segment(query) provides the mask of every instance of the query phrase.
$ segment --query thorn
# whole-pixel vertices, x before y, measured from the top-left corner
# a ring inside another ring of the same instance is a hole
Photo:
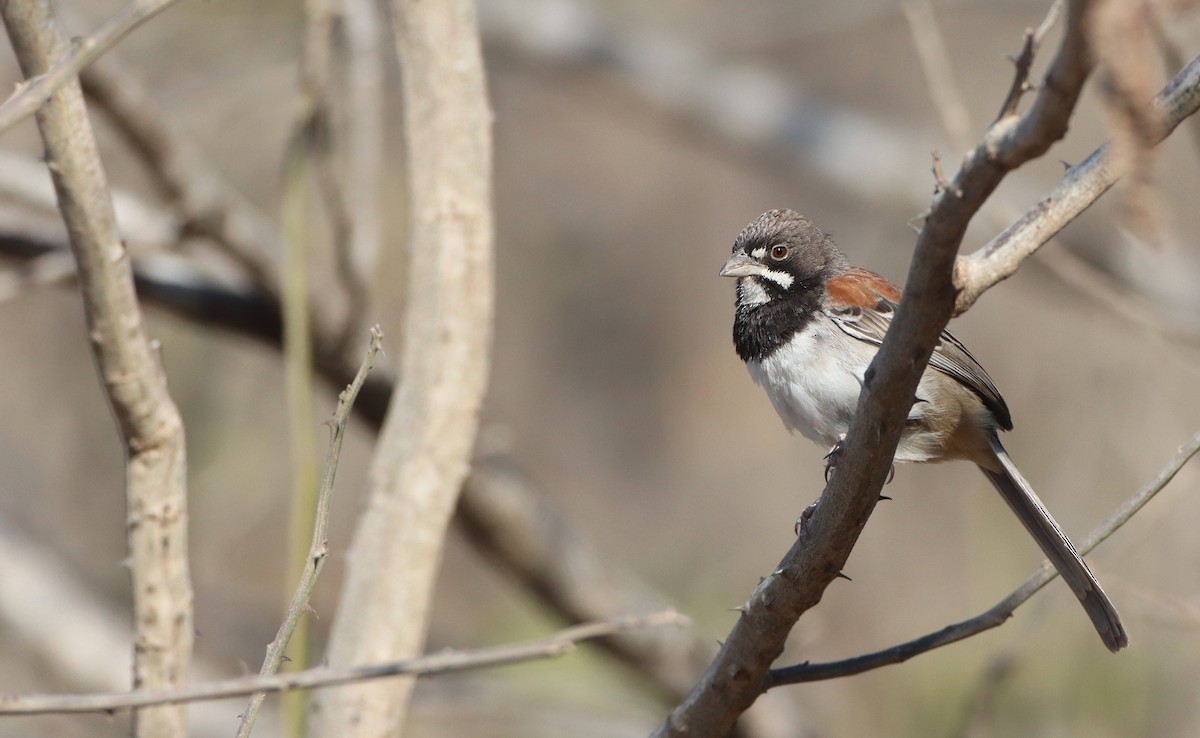
[[[892,501],[893,499],[892,497],[884,495],[883,496],[882,494],[878,496],[878,501]]]
[[[941,159],[939,154],[936,150],[931,152],[932,162],[931,169],[935,182],[934,195],[946,189],[946,182],[941,165]]]
[[[853,581],[850,577],[843,573],[844,572],[839,571],[837,575],[837,578],[841,578],[846,580],[849,581]]]

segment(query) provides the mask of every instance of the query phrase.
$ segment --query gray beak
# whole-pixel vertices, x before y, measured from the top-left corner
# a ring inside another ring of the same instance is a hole
[[[753,259],[742,253],[734,253],[727,261],[722,268],[719,274],[724,277],[746,277],[756,275],[761,275],[765,270],[763,266]]]

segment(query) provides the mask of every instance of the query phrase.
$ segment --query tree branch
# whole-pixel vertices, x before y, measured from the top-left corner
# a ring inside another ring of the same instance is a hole
[[[1020,218],[976,252],[960,258],[955,267],[954,281],[958,291],[954,308],[955,316],[964,312],[990,287],[1014,274],[1022,262],[1082,213],[1125,174],[1126,167],[1118,165],[1108,144],[1097,149],[1080,164],[1069,169],[1058,185],[1045,195]],[[1172,79],[1156,97],[1153,104],[1161,125],[1156,129],[1162,134],[1153,143],[1158,144],[1183,121],[1200,109],[1200,56],[1197,56]]]
[[[5,132],[35,112],[46,103],[55,92],[76,79],[80,71],[96,60],[132,31],[178,0],[135,0],[126,5],[107,21],[92,35],[81,40],[73,41],[56,62],[37,76],[30,76],[0,107],[0,133]]]
[[[449,650],[416,658],[343,668],[324,667],[274,676],[253,675],[195,685],[182,689],[70,695],[0,695],[0,715],[28,715],[105,712],[242,696],[258,692],[281,692],[287,690],[337,686],[398,676],[432,675],[495,667],[561,656],[571,652],[575,643],[636,629],[688,622],[674,610],[655,614],[573,626],[546,638],[522,644],[512,644],[463,651]]]
[[[396,0],[393,7],[398,55],[402,61],[410,235],[404,338],[398,386],[378,441],[366,503],[355,534],[327,654],[331,664],[369,663],[419,654],[425,639],[430,600],[447,524],[468,471],[490,360],[493,302],[491,118],[474,7],[466,0],[432,3]],[[316,694],[309,735],[373,736],[395,733],[403,720],[413,682],[407,679]]]
[[[110,194],[79,84],[73,78],[57,90],[36,114],[48,163],[77,264],[92,351],[125,445],[128,535],[133,586],[135,635],[133,680],[135,688],[170,688],[185,682],[193,643],[193,606],[187,556],[187,509],[184,432],[181,417],[166,388],[166,379],[143,326],[127,250],[117,230]],[[30,78],[46,73],[67,56],[68,48],[49,0],[0,3],[0,9],[23,73]],[[134,714],[135,735],[180,736],[186,733],[183,708],[159,708]]]
[[[808,663],[770,670],[767,681],[767,689],[783,685],[831,679],[855,674],[893,664],[901,663],[921,654],[962,640],[999,626],[1009,618],[1017,608],[1059,574],[1049,562],[1044,562],[1034,574],[993,607],[978,615],[921,637],[883,650],[835,662],[812,664]],[[1181,445],[1163,469],[1084,539],[1079,547],[1081,555],[1087,554],[1127,522],[1169,483],[1186,462],[1200,450],[1200,432]]]

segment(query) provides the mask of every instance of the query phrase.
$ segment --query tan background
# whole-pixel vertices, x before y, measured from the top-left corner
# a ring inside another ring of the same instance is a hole
[[[821,489],[822,450],[788,435],[731,350],[732,284],[715,276],[739,228],[764,209],[792,206],[817,220],[858,263],[901,282],[914,239],[908,222],[932,187],[927,152],[937,147],[950,170],[958,157],[939,129],[902,14],[891,2],[549,3],[482,3],[495,115],[498,300],[493,382],[486,417],[488,439],[507,448],[590,541],[667,593],[715,641],[729,631],[735,607],[792,542],[792,521]],[[814,735],[1195,735],[1200,732],[1200,557],[1196,469],[1189,467],[1160,498],[1089,559],[1128,623],[1132,648],[1115,657],[1105,651],[1064,586],[1055,582],[1001,629],[900,666],[834,682],[786,688],[765,698],[797,701]],[[1017,425],[1006,445],[1070,534],[1080,537],[1151,476],[1200,422],[1196,333],[1173,339],[1064,284],[1035,259],[953,326],[1004,391]],[[275,350],[150,312],[189,435],[198,656],[224,675],[256,668],[283,601],[288,471],[281,363]],[[119,448],[86,351],[78,300],[69,288],[46,288],[0,305],[0,519],[53,556],[119,619],[127,602]],[[1036,549],[973,468],[957,465],[900,468],[848,565],[853,582],[837,582],[792,636],[787,660],[827,660],[890,645],[984,610],[1019,583],[1038,561]],[[132,35],[116,52],[237,187],[270,213],[277,211],[279,156],[292,119],[302,18],[295,3],[183,2]],[[645,734],[665,713],[602,656],[576,655],[564,661],[423,682],[410,731],[415,736],[629,736]],[[1164,147],[1157,171],[1167,215],[1158,247],[1137,243],[1120,230],[1118,197],[1086,213],[1062,238],[1066,248],[1153,296],[1171,325],[1196,326],[1198,148],[1183,129]],[[730,134],[702,108],[672,98],[684,81],[655,88],[646,73],[672,63],[672,54],[696,54],[682,69],[753,71],[730,87],[712,78],[713,96],[767,77],[804,98],[803,109],[847,114],[850,148]],[[439,592],[431,647],[478,645],[537,635],[557,625],[454,535]],[[1023,28],[1041,21],[1044,3],[954,2],[936,6],[977,133],[1000,105]],[[997,201],[1023,209],[1105,137],[1091,88],[1067,142],[1001,188]],[[369,434],[356,428],[341,465],[331,562],[315,603],[326,629],[369,452]],[[0,692],[101,688],[64,679],[53,661],[0,625]],[[123,718],[75,717],[0,721],[0,736],[122,734]],[[377,314],[393,347],[399,337],[401,223],[391,217]],[[133,191],[150,191],[128,155],[107,136],[110,178]],[[84,34],[120,4],[100,1],[80,10],[70,30]],[[1184,15],[1170,30],[1185,50],[1198,48],[1200,22]],[[593,34],[631,57],[576,53],[580,34]],[[32,124],[25,124],[0,145],[36,153]],[[974,250],[999,229],[984,216],[963,247]],[[394,172],[381,196],[390,215],[403,198]],[[875,131],[893,143],[894,155],[871,159]],[[831,151],[850,172],[839,176],[820,162]],[[390,161],[398,165],[399,134],[392,109]],[[10,54],[0,74],[7,90],[17,80]],[[230,734],[243,703],[223,703]],[[322,386],[317,407],[331,411],[334,397]],[[0,561],[0,577],[17,576],[12,562]]]

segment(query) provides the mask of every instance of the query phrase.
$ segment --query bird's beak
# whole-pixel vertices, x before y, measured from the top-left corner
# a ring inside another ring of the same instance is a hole
[[[724,277],[746,277],[756,275],[760,275],[765,271],[762,265],[753,259],[743,253],[735,253],[729,259],[722,268],[719,274]]]

